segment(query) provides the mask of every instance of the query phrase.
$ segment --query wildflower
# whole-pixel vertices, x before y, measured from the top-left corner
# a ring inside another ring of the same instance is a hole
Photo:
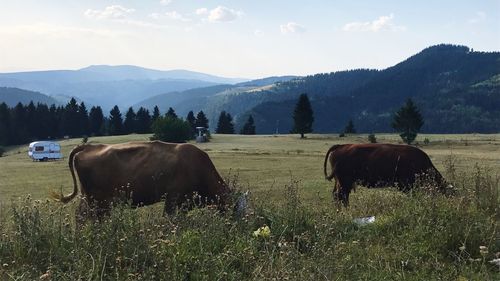
[[[39,280],[50,280],[51,278],[51,271],[49,270],[47,270],[47,272],[43,274],[39,277]]]
[[[466,248],[465,245],[461,245],[463,246],[459,247],[460,252],[461,251],[465,251]]]
[[[500,258],[495,258],[497,259],[490,260],[489,263],[496,265],[500,267]]]
[[[485,255],[488,254],[488,248],[485,246],[481,246],[479,247],[480,249],[480,253],[481,255]]]
[[[264,226],[263,226],[254,231],[253,234],[254,237],[261,237],[265,238],[269,237],[271,233],[270,228],[266,225]]]

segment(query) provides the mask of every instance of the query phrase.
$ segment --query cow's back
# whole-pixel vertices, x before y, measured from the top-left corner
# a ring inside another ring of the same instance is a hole
[[[353,181],[359,181],[368,186],[373,186],[387,184],[392,184],[395,182],[409,182],[414,181],[415,174],[423,173],[430,169],[434,168],[428,156],[418,148],[406,145],[384,144],[352,144],[341,146],[332,153],[333,160],[332,165],[335,173],[341,178],[346,178]]]

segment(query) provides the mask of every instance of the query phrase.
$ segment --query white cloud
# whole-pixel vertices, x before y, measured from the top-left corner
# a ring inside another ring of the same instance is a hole
[[[165,15],[169,18],[173,20],[183,21],[186,22],[191,21],[191,19],[185,17],[181,14],[176,11],[169,11],[171,12],[166,12]]]
[[[258,29],[254,31],[254,35],[259,37],[264,35],[264,32]]]
[[[208,16],[208,21],[213,22],[230,22],[235,20],[244,14],[243,13],[242,11],[237,11],[223,6],[219,6],[209,11]]]
[[[481,22],[485,20],[486,18],[486,13],[481,11],[477,11],[479,12],[476,12],[475,17],[468,20],[468,23],[472,24],[476,24]]]
[[[156,20],[160,19],[161,15],[158,13],[152,13],[148,15],[148,17],[153,19]]]
[[[370,22],[353,22],[345,24],[343,28],[344,31],[355,31],[353,32],[362,31],[367,31],[376,32],[384,30],[397,31],[401,31],[406,30],[406,27],[402,26],[395,25],[393,22],[394,14],[390,14],[389,16],[381,16],[377,19]]]
[[[198,9],[194,12],[198,15],[207,15],[209,12],[207,8],[200,8]]]
[[[114,5],[106,7],[104,10],[95,10],[89,9],[84,13],[86,17],[90,18],[103,19],[121,19],[127,17],[125,16],[132,13],[136,10],[132,9],[129,9],[119,5]]]
[[[160,3],[160,4],[165,6],[168,5],[173,1],[171,0],[161,0]]]
[[[104,29],[94,29],[69,26],[56,25],[48,23],[37,23],[29,25],[5,26],[0,26],[0,34],[5,35],[27,36],[31,37],[32,35],[37,36],[47,36],[53,38],[71,38],[81,36],[93,36],[110,37],[124,34],[122,32],[112,31]]]
[[[301,25],[294,22],[289,22],[289,23],[281,25],[280,26],[281,33],[285,34],[290,33],[301,33],[306,31],[305,27]]]

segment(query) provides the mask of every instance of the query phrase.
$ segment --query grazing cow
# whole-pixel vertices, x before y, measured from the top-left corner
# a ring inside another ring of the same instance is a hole
[[[75,176],[75,170],[80,182],[83,197],[77,212],[77,218],[82,219],[86,210],[92,210],[96,216],[100,216],[108,212],[113,201],[120,197],[130,201],[133,206],[149,205],[160,201],[165,200],[165,213],[171,213],[195,194],[208,201],[217,203],[220,209],[224,209],[231,191],[221,177],[207,154],[192,144],[174,144],[157,141],[152,142],[135,142],[110,145],[100,144],[94,145],[86,144],[78,146],[72,150],[69,156],[69,167],[72,175],[74,188],[72,193],[66,196],[57,193],[51,194],[54,198],[64,203],[71,201],[79,193]]]
[[[330,181],[335,177],[336,183],[333,193],[334,199],[340,201],[347,207],[350,193],[355,183],[359,183],[367,187],[375,187],[396,185],[401,190],[406,191],[410,189],[415,182],[417,175],[426,174],[435,182],[440,189],[444,188],[445,182],[441,175],[434,166],[426,153],[416,147],[405,145],[383,144],[346,144],[342,145],[335,145],[330,148],[326,154],[324,162],[324,170],[325,178]],[[327,176],[327,163],[329,159],[332,170],[331,174]]]

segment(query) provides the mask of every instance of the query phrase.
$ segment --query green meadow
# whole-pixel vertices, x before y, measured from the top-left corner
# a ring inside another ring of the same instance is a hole
[[[233,188],[239,191],[249,190],[251,210],[244,218],[235,219],[230,213],[220,214],[209,208],[180,212],[174,216],[162,216],[161,203],[140,209],[130,209],[125,204],[117,206],[104,222],[87,224],[81,228],[75,227],[74,218],[75,201],[64,206],[47,198],[50,190],[72,192],[72,181],[67,161],[33,162],[27,157],[27,146],[8,147],[0,159],[0,280],[276,280],[500,280],[500,266],[494,263],[500,256],[500,230],[498,220],[500,216],[500,134],[434,135],[419,135],[417,141],[420,148],[426,152],[442,175],[457,188],[454,196],[447,196],[419,187],[409,194],[403,194],[391,188],[369,189],[360,186],[351,195],[349,208],[337,212],[331,194],[333,183],[324,180],[323,163],[326,151],[332,144],[369,142],[367,135],[354,135],[340,138],[336,135],[310,135],[300,140],[297,135],[214,135],[210,143],[195,144],[208,153],[219,172]],[[148,140],[149,134],[88,138],[90,143],[114,143]],[[65,157],[81,139],[60,140]],[[399,143],[399,136],[392,134],[378,134],[377,142]],[[353,219],[374,215],[375,223],[360,226]],[[269,235],[255,230],[264,226],[269,226]]]

